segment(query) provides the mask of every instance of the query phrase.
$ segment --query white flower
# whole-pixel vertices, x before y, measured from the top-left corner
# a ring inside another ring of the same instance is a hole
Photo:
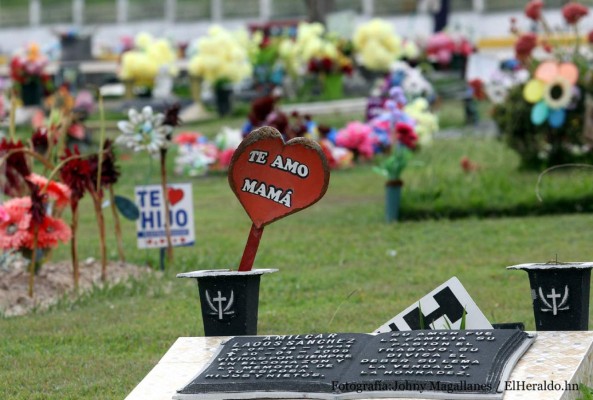
[[[215,140],[216,146],[221,150],[232,149],[236,149],[239,145],[243,139],[242,133],[239,129],[235,129],[227,127],[223,127],[221,131],[216,135]]]
[[[186,174],[191,177],[200,176],[204,175],[208,172],[209,166],[217,161],[217,150],[215,146],[211,144],[201,144],[197,143],[195,144],[179,146],[178,154],[175,160],[175,172],[178,174]]]
[[[118,121],[118,127],[122,134],[116,139],[116,143],[132,149],[137,152],[145,150],[151,154],[155,154],[169,146],[169,140],[167,136],[171,133],[173,127],[163,124],[164,119],[164,115],[161,113],[154,114],[151,106],[145,106],[140,114],[136,109],[130,109],[128,115],[130,121]]]

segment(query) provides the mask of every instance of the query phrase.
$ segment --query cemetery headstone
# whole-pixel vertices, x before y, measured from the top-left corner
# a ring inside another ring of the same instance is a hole
[[[506,381],[516,363],[534,340],[534,336],[518,330],[476,330],[446,331],[429,331],[389,332],[375,335],[351,333],[234,337],[225,342],[203,370],[172,398],[180,400],[209,399],[297,398],[346,399],[379,397],[425,397],[447,399],[502,399]]]

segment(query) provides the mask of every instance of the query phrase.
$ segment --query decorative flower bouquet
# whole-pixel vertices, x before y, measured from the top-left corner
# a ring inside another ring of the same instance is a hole
[[[221,116],[231,112],[230,97],[232,90],[231,84],[239,82],[252,75],[252,68],[248,46],[244,46],[244,35],[239,32],[231,32],[219,26],[213,26],[208,30],[208,35],[199,39],[197,45],[197,54],[190,59],[188,67],[188,72],[191,77],[202,79],[214,88],[216,96],[218,112]]]
[[[474,51],[474,46],[468,38],[460,32],[450,32],[442,31],[432,35],[427,41],[425,49],[428,60],[440,68],[444,69],[448,68],[457,69],[462,69],[466,58]]]
[[[587,126],[587,117],[593,104],[590,99],[593,89],[590,71],[591,61],[585,54],[578,26],[579,21],[588,14],[588,8],[578,3],[570,2],[561,9],[567,28],[575,34],[569,37],[561,33],[552,31],[543,14],[543,0],[531,0],[525,8],[525,14],[537,27],[542,34],[526,33],[521,32],[513,19],[511,29],[518,38],[515,47],[516,57],[530,73],[529,80],[510,89],[505,101],[496,105],[494,109],[494,118],[510,146],[519,153],[524,168],[539,168],[571,162],[593,162],[593,134]],[[538,48],[542,50],[543,55],[542,60],[536,59],[533,53]]]
[[[384,73],[388,72],[391,65],[395,60],[403,56],[403,42],[400,36],[395,33],[391,24],[386,21],[379,19],[374,19],[360,26],[355,32],[353,38],[353,43],[357,57],[357,62],[369,71]]]
[[[353,62],[350,56],[352,51],[351,44],[343,40],[339,40],[326,32],[324,26],[319,23],[303,23],[298,24],[297,34],[294,42],[286,38],[279,47],[279,54],[287,66],[287,70],[294,75],[301,75],[304,79],[302,91],[303,96],[311,95],[318,91],[326,99],[334,99],[343,97],[342,78],[344,74],[350,75],[353,70]]]
[[[161,70],[168,72],[173,77],[178,74],[178,70],[175,64],[177,57],[176,51],[170,42],[165,39],[155,39],[149,34],[144,32],[137,35],[135,39],[135,45],[134,49],[123,53],[121,57],[121,63],[119,71],[119,77],[122,81],[131,83],[134,86],[153,87],[155,79]]]
[[[49,94],[53,89],[53,84],[50,75],[44,71],[49,62],[36,43],[31,43],[24,53],[15,55],[11,60],[10,65],[10,76],[20,92],[21,98],[25,105],[40,105],[42,97]]]

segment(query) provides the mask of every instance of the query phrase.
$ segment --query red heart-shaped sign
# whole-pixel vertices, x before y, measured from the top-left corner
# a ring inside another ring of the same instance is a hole
[[[167,190],[167,196],[170,204],[173,206],[182,200],[184,196],[183,190],[169,187]]]
[[[308,207],[318,201],[326,192],[329,182],[329,169],[327,161],[320,146],[310,139],[296,138],[284,143],[281,134],[275,129],[267,126],[255,130],[246,137],[234,153],[229,168],[228,178],[230,186],[256,227],[260,228],[276,220]]]

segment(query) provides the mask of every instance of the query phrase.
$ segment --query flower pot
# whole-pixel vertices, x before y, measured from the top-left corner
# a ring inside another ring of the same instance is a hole
[[[215,94],[216,108],[218,113],[221,117],[226,115],[230,113],[232,104],[232,86],[225,84],[220,85],[215,85]]]
[[[274,272],[278,269],[257,269],[252,271],[242,272],[227,270],[204,270],[178,274],[178,278],[193,278],[197,280],[201,306],[202,317],[205,336],[224,336],[257,335],[257,327],[260,277],[264,274]]]
[[[514,265],[507,268],[527,271],[529,278],[536,326],[536,330],[543,331],[588,331],[590,280],[590,274],[593,262],[585,263],[539,263]]]
[[[323,77],[323,91],[322,95],[324,99],[329,100],[340,99],[344,97],[343,88],[343,81],[342,74],[336,73],[331,74],[325,74]]]
[[[401,198],[401,189],[403,184],[401,180],[391,180],[386,183],[386,194],[385,213],[387,222],[393,222],[397,221],[399,217],[399,213]]]
[[[21,85],[21,97],[24,106],[36,106],[41,105],[42,101],[43,93],[42,83],[35,79]]]

